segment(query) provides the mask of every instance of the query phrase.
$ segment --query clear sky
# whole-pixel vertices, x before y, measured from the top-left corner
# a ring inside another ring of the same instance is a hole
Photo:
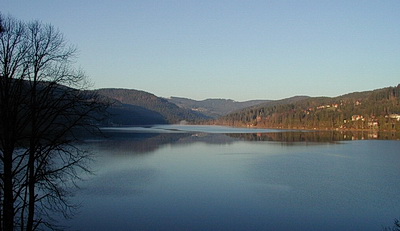
[[[143,90],[163,97],[176,96],[196,99],[217,98],[228,98],[240,101],[254,99],[278,99],[299,95],[322,96],[336,96],[355,91],[370,90],[400,84],[400,0],[394,0],[262,0],[258,1],[246,0],[188,0],[184,1],[120,0],[0,0],[0,12],[5,16],[9,14],[16,18],[28,21],[36,19],[49,23],[60,29],[70,43],[76,45],[79,50],[78,64],[94,82],[94,88],[125,88]]]

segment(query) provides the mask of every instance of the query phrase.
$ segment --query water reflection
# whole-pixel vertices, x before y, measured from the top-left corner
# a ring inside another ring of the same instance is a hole
[[[290,142],[336,142],[340,141],[361,140],[370,140],[374,139],[379,140],[399,140],[399,133],[381,132],[373,132],[351,131],[290,131],[288,132],[260,133],[253,133],[231,134],[226,134],[229,136],[238,138],[249,141],[267,141]]]
[[[125,153],[133,154],[142,154],[152,152],[166,145],[178,142],[180,140],[192,135],[187,133],[135,133],[117,132],[104,132],[107,138],[103,140],[96,141],[101,149],[110,151],[119,150],[117,153],[121,155]]]
[[[239,141],[238,137],[233,137],[223,134],[201,133],[180,133],[176,132],[168,133],[145,133],[112,131],[108,132],[104,132],[106,138],[102,140],[96,140],[97,146],[103,150],[108,150],[115,154],[114,150],[118,150],[117,154],[123,155],[124,153],[135,154],[143,154],[153,152],[161,148],[171,144],[178,145],[188,145],[194,143],[219,144],[230,144]]]
[[[217,133],[195,132],[190,132],[182,130],[174,129],[174,131],[169,133],[167,129],[160,133],[154,133],[154,129],[147,133],[145,129],[130,131],[125,129],[104,131],[107,138],[98,142],[98,146],[105,150],[120,150],[117,152],[112,152],[122,155],[127,153],[131,154],[143,154],[153,152],[167,145],[173,144],[176,145],[187,145],[195,143],[216,144],[230,144],[241,141],[248,141],[252,142],[259,141],[280,142],[286,145],[299,145],[312,143],[316,144],[321,143],[336,143],[340,141],[365,140],[377,139],[378,140],[399,140],[399,133],[371,132],[341,131],[290,131],[259,133]]]
[[[381,225],[389,224],[392,218],[399,214],[399,200],[400,171],[398,167],[400,142],[379,141],[353,142],[339,142],[360,139],[391,139],[393,135],[343,132],[292,131],[274,132],[225,132],[230,129],[215,130],[211,132],[185,131],[181,129],[170,129],[166,127],[158,133],[155,128],[134,130],[130,129],[110,130],[105,132],[108,138],[98,141],[94,141],[89,144],[96,154],[95,175],[86,181],[77,195],[76,200],[82,202],[82,212],[70,224],[80,230],[275,230],[378,230]]]

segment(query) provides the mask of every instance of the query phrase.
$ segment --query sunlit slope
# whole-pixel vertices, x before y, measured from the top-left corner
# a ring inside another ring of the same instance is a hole
[[[356,92],[336,97],[312,97],[289,103],[281,103],[273,105],[266,104],[248,108],[232,113],[223,117],[216,121],[215,123],[233,126],[249,126],[268,127],[291,128],[322,129],[366,129],[396,131],[400,131],[400,84],[396,87],[391,87],[363,92]]]

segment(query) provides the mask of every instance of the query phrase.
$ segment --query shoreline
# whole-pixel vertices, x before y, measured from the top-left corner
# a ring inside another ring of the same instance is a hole
[[[319,128],[299,127],[292,127],[272,126],[263,126],[245,125],[241,126],[233,125],[222,124],[216,123],[211,123],[213,124],[206,123],[201,125],[229,126],[228,127],[240,128],[244,128],[265,129],[278,129],[287,130],[308,131],[326,131],[347,132],[364,132],[375,133],[379,132],[388,133],[398,133],[400,136],[400,131],[395,130],[391,130],[371,129],[366,129],[346,128]]]

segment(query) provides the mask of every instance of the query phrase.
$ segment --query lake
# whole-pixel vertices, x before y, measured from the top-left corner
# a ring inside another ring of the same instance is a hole
[[[211,126],[158,125],[145,127],[127,128],[108,128],[102,129],[108,138],[87,141],[82,145],[94,153],[92,168],[95,174],[87,177],[73,199],[82,205],[74,219],[64,222],[75,230],[95,231],[118,230],[324,230],[380,230],[384,227],[392,226],[395,218],[400,219],[400,141],[392,134],[377,133],[325,132],[234,128]]]

